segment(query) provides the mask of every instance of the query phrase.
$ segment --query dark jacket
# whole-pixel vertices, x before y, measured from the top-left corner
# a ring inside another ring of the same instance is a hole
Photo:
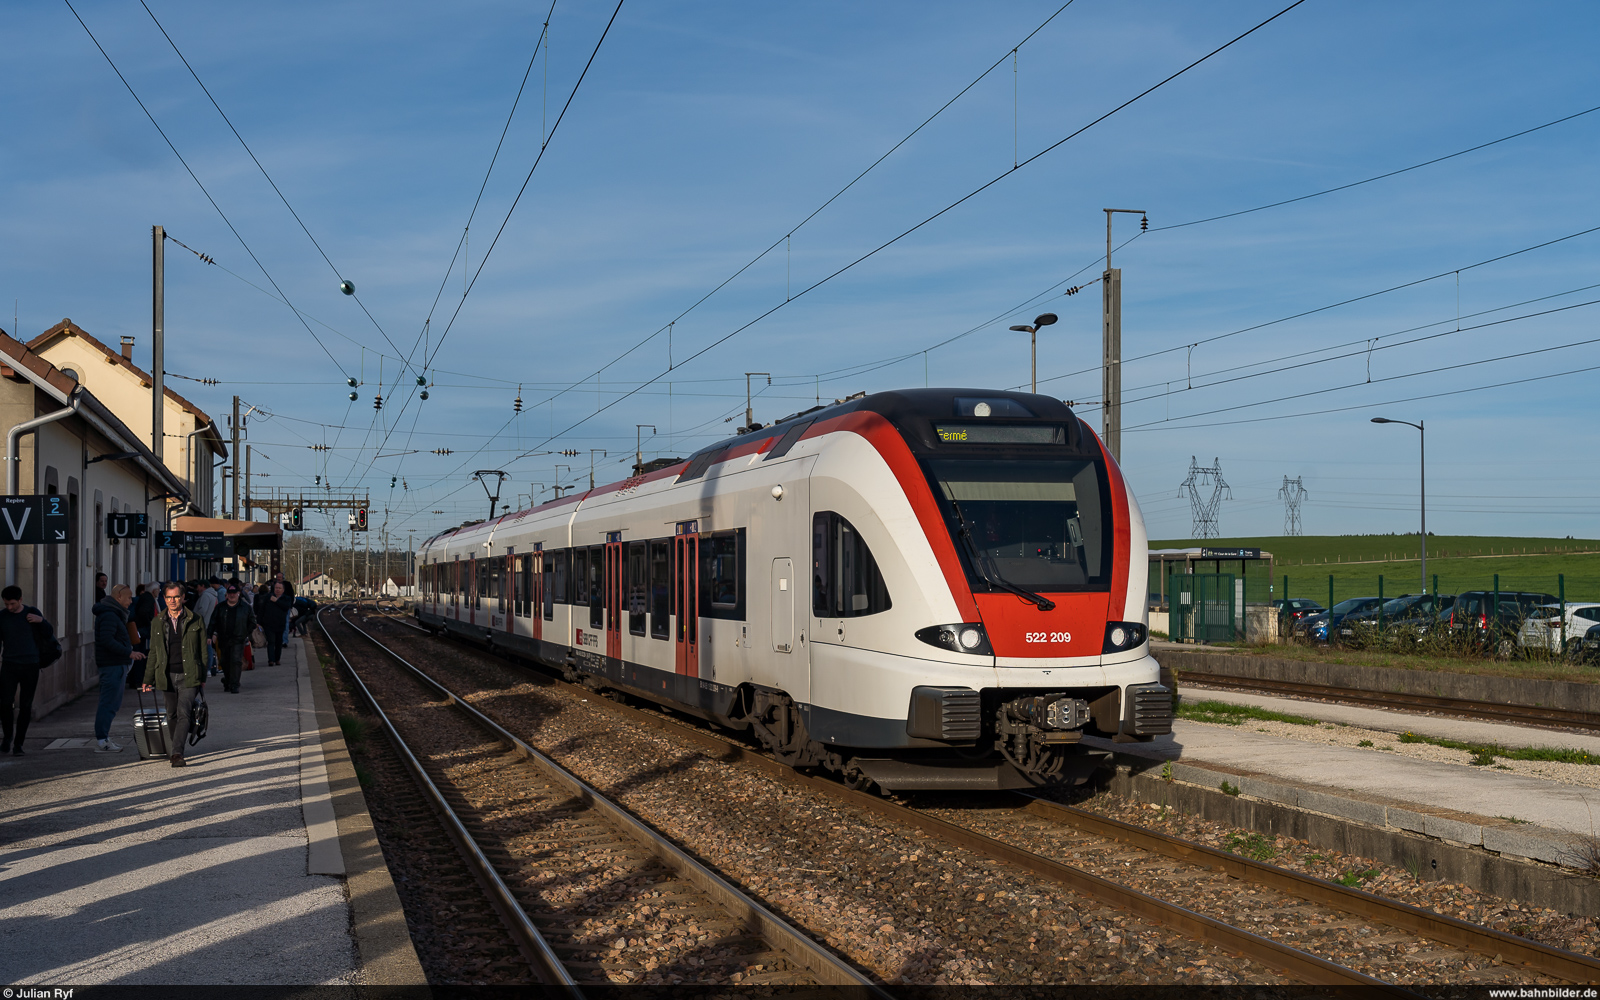
[[[256,616],[263,630],[275,630],[281,634],[289,619],[290,611],[293,606],[293,598],[287,593],[276,599],[272,598],[269,593],[264,593],[259,596],[256,608]]]
[[[229,644],[245,643],[250,641],[252,631],[257,627],[257,621],[254,611],[248,603],[242,599],[236,605],[230,606],[225,602],[218,604],[212,614],[208,634],[216,638],[219,648],[226,648]]]
[[[94,637],[95,661],[97,667],[126,665],[130,663],[133,646],[127,630],[128,613],[117,600],[107,597],[95,603],[92,610],[94,617]]]
[[[33,614],[43,618],[42,611],[32,606],[25,605],[15,618],[7,618],[0,630],[0,660],[8,665],[29,666],[38,666],[40,662],[40,651],[41,631],[49,632],[49,623],[26,623],[26,615]],[[0,614],[11,614],[0,608]]]
[[[131,613],[131,618],[140,628],[142,633],[148,634],[150,624],[156,613],[157,607],[157,602],[153,593],[147,590],[136,597]]]
[[[185,608],[178,621],[181,638],[183,687],[200,687],[205,679],[206,650],[205,631],[199,616]],[[164,612],[153,619],[149,653],[146,660],[145,683],[152,684],[159,690],[169,690],[166,633],[168,616]]]

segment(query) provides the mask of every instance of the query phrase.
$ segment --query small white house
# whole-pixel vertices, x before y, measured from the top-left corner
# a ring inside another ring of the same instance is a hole
[[[413,582],[408,578],[388,577],[381,588],[381,595],[390,598],[404,597],[415,597],[415,588]]]
[[[326,600],[327,599],[338,600],[344,597],[345,588],[325,571],[322,571],[305,576],[297,586],[297,594],[316,599]]]

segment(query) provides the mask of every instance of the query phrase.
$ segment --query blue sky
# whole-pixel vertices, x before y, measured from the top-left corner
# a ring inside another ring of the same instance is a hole
[[[482,259],[615,5],[557,0],[547,54],[536,61],[465,243],[468,274],[482,270],[464,303],[462,261],[451,261],[543,23],[548,4],[281,3],[236,7],[163,0],[148,2],[336,266],[323,261],[136,0],[73,0],[81,15],[316,336],[257,286],[269,285],[62,2],[4,5],[6,115],[0,145],[0,297],[27,338],[67,316],[109,344],[130,333],[149,363],[149,226],[158,222],[217,267],[168,244],[167,368],[222,384],[173,383],[220,419],[235,392],[267,413],[250,422],[261,487],[367,489],[401,541],[484,512],[475,468],[510,470],[506,501],[556,482],[587,482],[589,448],[606,480],[624,476],[641,423],[646,457],[685,454],[733,429],[744,409],[744,372],[756,370],[758,421],[858,391],[922,385],[1025,386],[1027,338],[1005,328],[1050,308],[1062,317],[1040,337],[1040,389],[1076,402],[1098,428],[1099,295],[1058,293],[1099,273],[1106,206],[1147,209],[1152,229],[1116,254],[1124,279],[1124,465],[1156,538],[1188,535],[1189,504],[1177,495],[1191,458],[1218,459],[1235,497],[1221,508],[1225,535],[1280,533],[1282,477],[1303,477],[1308,534],[1415,530],[1416,433],[1368,423],[1374,414],[1429,423],[1429,527],[1439,533],[1600,536],[1592,372],[1543,378],[1600,363],[1596,336],[1597,305],[1527,316],[1599,297],[1600,231],[1477,267],[1468,266],[1600,225],[1593,175],[1600,111],[1424,169],[1304,202],[1203,225],[1162,228],[1321,190],[1442,156],[1600,105],[1592,4],[1308,3],[1016,172],[1023,160],[1278,11],[1284,3],[1075,2],[876,169],[797,231],[797,224],[1048,18],[1057,3],[740,5],[626,1],[486,265]],[[990,189],[802,297],[785,300],[1001,174]],[[1444,272],[1446,277],[1208,343],[1198,342]],[[428,333],[430,400],[413,399],[424,323],[443,285]],[[791,238],[673,325],[657,332],[771,244]],[[689,362],[688,357],[782,304],[772,314]],[[350,278],[375,322],[336,286]],[[1118,243],[1137,233],[1137,217],[1118,217]]]

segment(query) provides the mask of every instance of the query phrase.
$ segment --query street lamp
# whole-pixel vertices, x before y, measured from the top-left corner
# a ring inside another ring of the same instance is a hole
[[[1057,315],[1049,312],[1037,316],[1032,325],[1012,325],[1009,330],[1020,332],[1029,332],[1031,339],[1031,377],[1032,392],[1037,395],[1037,332],[1040,328],[1054,324],[1058,321]]]
[[[1428,579],[1426,567],[1426,510],[1425,487],[1425,421],[1412,422],[1379,417],[1371,418],[1371,422],[1378,424],[1398,423],[1419,429],[1421,532],[1421,551],[1422,594],[1428,594]]]

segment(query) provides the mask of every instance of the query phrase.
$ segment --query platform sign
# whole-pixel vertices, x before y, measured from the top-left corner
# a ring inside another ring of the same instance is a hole
[[[182,531],[172,530],[159,530],[154,533],[156,549],[181,549],[183,545],[183,540],[186,533]]]
[[[0,544],[57,544],[71,541],[71,520],[67,498],[59,495],[0,496]]]
[[[224,533],[220,532],[191,532],[183,532],[182,551],[186,558],[213,559],[220,559],[229,554],[227,550]]]
[[[1258,548],[1202,548],[1200,558],[1205,559],[1260,559],[1262,550]]]
[[[106,515],[105,533],[108,538],[123,539],[141,539],[149,537],[148,514],[140,512],[114,512]]]

